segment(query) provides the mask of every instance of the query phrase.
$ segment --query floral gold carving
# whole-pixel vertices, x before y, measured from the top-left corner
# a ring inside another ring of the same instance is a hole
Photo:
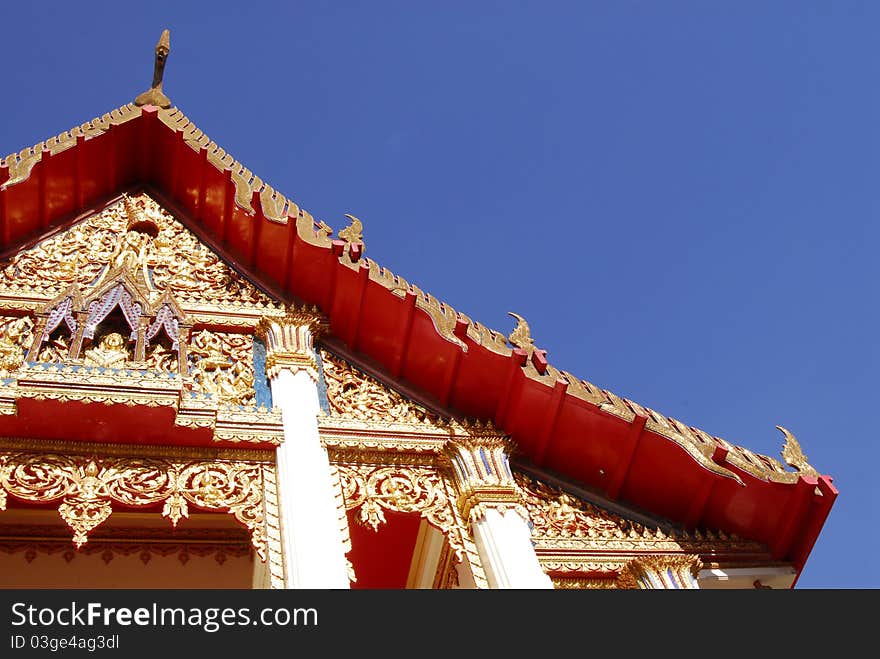
[[[572,495],[515,471],[514,477],[524,497],[524,502],[533,526],[532,537],[538,551],[546,556],[551,552],[563,551],[573,558],[579,552],[624,552],[713,553],[722,552],[733,555],[751,555],[769,558],[768,549],[765,545],[719,531],[702,530],[666,532],[659,528],[651,528],[597,507]],[[579,570],[574,564],[568,569]]]
[[[55,297],[72,284],[85,288],[96,285],[112,273],[126,269],[149,288],[149,303],[157,302],[163,290],[171,291],[177,300],[186,303],[228,304],[274,310],[277,304],[236,273],[145,192],[127,199],[123,199],[66,230],[14,255],[9,261],[0,264],[0,292],[41,294],[45,299]],[[156,236],[141,228],[148,224],[156,227]],[[138,215],[139,221],[132,224],[131,213]]]
[[[251,532],[251,542],[261,559],[266,560],[266,531],[264,527],[263,488],[263,472],[261,463],[214,461],[180,461],[149,458],[115,457],[101,458],[60,454],[11,452],[0,454],[0,490],[23,501],[38,503],[46,503],[60,500],[59,513],[74,532],[73,542],[79,547],[87,542],[89,532],[110,516],[113,502],[135,507],[163,504],[162,514],[175,526],[183,518],[188,517],[190,505],[206,510],[226,511]]]
[[[353,368],[347,362],[322,349],[321,356],[324,376],[327,388],[327,395],[331,415],[343,416],[368,421],[391,422],[414,424],[440,425],[441,421],[439,416],[412,402],[368,376]]]
[[[26,353],[33,340],[33,320],[27,316],[19,318],[0,317],[0,375],[16,370],[23,364]]]
[[[407,512],[417,512],[430,524],[444,533],[450,546],[455,553],[457,560],[461,560],[465,551],[461,529],[457,521],[444,481],[434,469],[401,466],[387,467],[348,464],[337,466],[347,511],[359,509],[358,521],[375,531],[386,522],[385,511]]]
[[[253,355],[253,338],[247,335],[216,332],[202,330],[194,335],[188,347],[188,352],[193,364],[191,371],[195,390],[211,395],[221,402],[239,405],[252,405],[255,401]]]

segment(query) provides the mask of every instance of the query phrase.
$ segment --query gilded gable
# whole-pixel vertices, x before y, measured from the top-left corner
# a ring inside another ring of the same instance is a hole
[[[0,298],[24,294],[30,297],[52,299],[74,284],[82,290],[101,286],[115,271],[127,270],[135,280],[142,282],[148,302],[155,303],[164,291],[169,291],[183,307],[216,306],[274,308],[278,305],[236,272],[145,192],[130,197],[126,197],[60,233],[42,240],[0,264]]]

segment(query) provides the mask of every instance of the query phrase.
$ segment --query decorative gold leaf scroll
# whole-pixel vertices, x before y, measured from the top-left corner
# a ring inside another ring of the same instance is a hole
[[[191,374],[195,390],[211,394],[220,401],[238,405],[251,405],[255,403],[253,355],[253,338],[248,335],[217,332],[202,330],[194,335],[188,347],[188,353],[192,362]]]
[[[592,550],[657,551],[713,551],[722,547],[728,551],[761,553],[766,551],[766,546],[719,531],[702,531],[667,533],[658,528],[651,528],[601,509],[560,490],[515,472],[514,477],[523,494],[524,502],[533,524],[532,537],[538,549],[557,550]]]
[[[29,317],[13,318],[0,316],[0,376],[17,369],[22,365],[27,351],[33,339],[33,320]]]
[[[73,541],[78,547],[87,542],[89,532],[108,518],[112,512],[112,501],[134,508],[164,503],[162,513],[175,527],[181,518],[188,517],[190,504],[201,509],[227,512],[250,531],[252,544],[261,559],[267,559],[263,493],[263,465],[259,463],[234,461],[184,461],[130,457],[97,458],[56,454],[13,452],[0,454],[0,509],[6,509],[6,493],[24,501],[44,504],[60,500],[59,513],[74,532]]]
[[[437,425],[442,422],[439,416],[412,402],[368,376],[351,367],[348,363],[326,351],[322,350],[321,357],[331,415],[348,417],[365,421],[374,421]]]
[[[131,273],[144,269],[149,276],[144,278],[150,290],[149,301],[153,304],[167,288],[180,303],[231,304],[274,309],[277,305],[226,264],[145,192],[131,198],[128,210],[123,200],[86,219],[64,232],[41,241],[31,248],[22,251],[0,266],[0,292],[30,292],[52,299],[74,283],[84,289],[99,283],[99,277],[116,267],[126,265]],[[157,231],[155,237],[146,232],[128,231],[129,227],[138,224],[153,225]],[[131,213],[136,213],[141,222],[132,222]]]
[[[371,465],[337,465],[347,511],[360,508],[359,521],[375,531],[386,522],[385,510],[407,513],[416,511],[430,524],[445,534],[457,560],[461,561],[465,551],[461,525],[458,521],[444,481],[435,469],[410,466],[378,467]]]

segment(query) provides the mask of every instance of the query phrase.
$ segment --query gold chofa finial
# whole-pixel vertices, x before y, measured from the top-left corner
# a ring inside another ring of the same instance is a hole
[[[162,33],[158,42],[155,48],[155,58],[153,82],[151,88],[147,91],[139,95],[135,100],[135,105],[139,106],[148,105],[153,105],[162,108],[169,108],[171,105],[170,99],[162,92],[162,81],[166,60],[170,52],[170,31],[166,28]]]

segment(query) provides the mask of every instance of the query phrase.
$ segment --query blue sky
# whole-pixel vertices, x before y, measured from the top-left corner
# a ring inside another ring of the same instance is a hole
[[[841,493],[801,576],[799,588],[877,588],[880,584],[874,549],[878,539],[877,435],[878,303],[880,55],[875,42],[880,3],[832,2],[244,2],[150,2],[10,3],[2,9],[4,56],[0,153],[16,151],[133,100],[151,84],[153,48],[163,27],[172,29],[164,91],[203,131],[274,187],[338,230],[349,212],[363,220],[367,255],[476,320],[506,333],[515,326],[507,311],[523,314],[552,364],[611,391],[755,451],[779,458],[783,440],[774,425],[789,427],[818,471],[832,476]]]

